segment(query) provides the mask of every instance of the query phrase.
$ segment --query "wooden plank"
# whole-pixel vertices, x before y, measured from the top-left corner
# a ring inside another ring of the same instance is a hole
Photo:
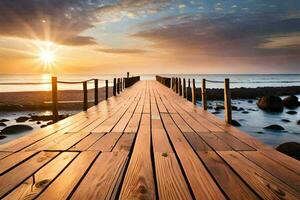
[[[181,116],[190,127],[196,132],[202,133],[206,133],[210,132],[209,130],[202,125],[197,121],[191,117],[191,116],[186,113],[180,113]]]
[[[0,176],[8,170],[12,168],[27,159],[31,157],[38,152],[31,151],[33,152],[17,152],[1,160],[0,161]]]
[[[156,173],[158,188],[159,199],[176,199],[180,200],[187,199],[192,199],[192,197],[189,191],[188,187],[182,174],[176,158],[174,154],[175,153],[170,153],[164,154],[156,152],[154,153],[155,161]]]
[[[269,158],[280,164],[285,167],[291,170],[299,175],[300,175],[300,166],[299,161],[288,156],[277,151],[273,150],[260,150],[260,152]]]
[[[135,136],[137,134],[133,133],[124,133],[118,141],[114,148],[113,147],[113,152],[127,151],[128,153],[131,150]]]
[[[0,177],[0,199],[13,189],[30,176],[36,171],[40,168],[46,164],[58,154],[58,152],[40,152],[25,162],[19,165],[13,169],[1,176]]]
[[[193,128],[192,130],[191,127],[190,128],[184,120],[183,120],[179,114],[171,114],[171,116],[174,121],[182,132],[193,132]]]
[[[255,149],[246,144],[230,134],[223,132],[214,133],[214,134],[223,141],[234,149],[234,150],[239,151],[254,151]]]
[[[50,200],[59,199],[67,199],[67,198],[71,193],[74,188],[79,182],[92,163],[96,158],[99,153],[100,152],[88,151],[87,152],[83,152],[79,154],[73,162],[64,170],[60,176],[53,181],[40,196],[39,195],[37,199],[43,199],[47,200],[52,199]]]
[[[133,151],[129,164],[124,180],[119,199],[155,199],[156,197],[155,190],[155,186],[151,159],[150,148],[150,114],[143,114],[141,121],[140,128],[137,134],[137,137]]]
[[[124,131],[126,133],[136,133],[138,129],[141,118],[141,114],[134,113],[132,117],[126,127]]]
[[[8,156],[9,155],[10,155],[14,152],[0,152],[0,160]]]
[[[211,133],[198,133],[200,137],[216,151],[225,151],[232,150],[232,148],[228,145],[215,135]]]
[[[120,137],[121,137],[122,133],[118,132],[111,132],[106,134],[97,141],[90,147],[89,146],[88,150],[95,151],[111,151]]]
[[[104,135],[106,134],[104,133],[92,133],[86,137],[82,140],[76,144],[73,145],[70,149],[70,150],[77,151],[85,151],[97,141]]]
[[[244,180],[246,182],[250,185],[252,189],[256,191],[263,199],[295,199],[295,200],[300,198],[300,193],[290,187],[281,181],[250,161],[239,153],[232,151],[218,151],[218,153]]]
[[[241,153],[254,163],[270,173],[271,174],[295,189],[296,190],[300,191],[300,175],[297,174],[265,156],[261,152],[257,151],[247,151],[249,152],[243,151],[245,152],[241,152]]]
[[[212,151],[208,151],[206,152],[202,151],[198,151],[197,153],[203,161],[207,168],[211,173],[214,177],[216,181],[221,187],[222,189],[231,200],[244,200],[259,199],[259,197],[254,194],[250,188],[234,173],[230,168],[219,156],[216,152]]]
[[[176,153],[179,158],[186,175],[194,194],[197,199],[225,199],[225,198],[220,190],[199,159],[180,131],[176,126],[169,115],[162,113],[161,116],[166,129],[175,149]]]
[[[78,187],[70,199],[79,199],[77,200],[86,199],[111,199],[115,189],[116,191],[118,188],[117,182],[120,176],[122,176],[121,172],[122,172],[127,160],[127,152],[104,152],[99,156],[91,168]]]
[[[185,132],[183,133],[184,135],[187,139],[195,151],[212,151],[212,149],[198,134],[194,132]]]
[[[78,153],[72,152],[63,152],[34,174],[10,193],[2,199],[8,200],[11,199],[11,200],[20,199],[33,199],[39,195],[43,189],[47,187],[50,183],[51,181],[55,179],[58,175],[75,157]]]
[[[132,116],[133,113],[128,113],[126,112],[122,117],[120,120],[115,126],[112,130],[111,132],[120,132],[122,133],[125,129]]]
[[[51,146],[46,150],[60,150],[60,151],[69,149],[70,148],[87,136],[91,133],[87,132],[80,132],[78,133],[66,133],[71,135],[70,136],[63,140],[58,142],[56,145]]]

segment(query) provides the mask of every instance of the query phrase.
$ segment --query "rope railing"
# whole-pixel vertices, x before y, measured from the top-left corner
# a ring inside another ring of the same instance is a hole
[[[172,90],[184,98],[191,100],[194,105],[196,105],[196,80],[194,79],[187,79],[188,84],[186,84],[186,78],[177,77],[173,77],[169,78],[160,76],[156,76],[156,80],[158,81],[167,87],[171,88]],[[201,83],[201,94],[202,104],[203,110],[207,110],[207,101],[206,84],[207,82],[212,83],[224,83],[224,97],[225,117],[225,121],[230,124],[232,123],[231,99],[230,82],[228,78],[227,77],[224,81],[210,80],[202,79],[202,81],[197,81],[197,83]],[[189,93],[191,90],[191,99]],[[171,82],[169,85],[169,81]]]

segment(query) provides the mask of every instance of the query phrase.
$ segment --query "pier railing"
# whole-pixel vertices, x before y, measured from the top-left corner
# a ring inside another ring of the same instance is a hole
[[[140,76],[129,77],[129,73],[127,73],[127,77],[122,77],[114,78],[111,80],[107,80],[94,78],[86,80],[80,81],[64,81],[60,80],[55,76],[51,77],[51,82],[16,82],[4,83],[0,83],[0,85],[51,85],[52,110],[53,116],[53,122],[57,122],[59,119],[59,115],[58,106],[59,102],[58,97],[58,93],[59,89],[58,85],[61,84],[75,85],[82,84],[83,98],[82,102],[83,104],[82,110],[85,111],[88,109],[89,100],[88,99],[88,83],[93,82],[94,84],[94,105],[98,105],[99,101],[99,83],[100,81],[105,82],[105,100],[107,100],[109,96],[109,83],[113,83],[112,90],[113,96],[116,96],[121,93],[124,89],[129,87],[131,86],[140,80]]]
[[[196,80],[194,79],[187,79],[179,77],[175,77],[169,78],[168,77],[156,76],[156,80],[164,85],[169,88],[170,88],[180,96],[189,100],[194,104],[196,105]],[[231,99],[230,80],[231,79],[227,78],[223,81],[218,81],[212,80],[202,79],[201,84],[201,88],[200,95],[201,93],[202,106],[203,110],[207,110],[207,92],[206,87],[207,83],[224,83],[224,101],[225,117],[225,121],[230,124],[232,123],[232,116]],[[191,92],[191,96],[189,95]],[[187,85],[186,83],[187,80]]]

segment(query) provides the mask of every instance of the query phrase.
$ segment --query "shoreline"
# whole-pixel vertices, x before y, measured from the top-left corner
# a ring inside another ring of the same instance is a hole
[[[34,91],[30,92],[0,92],[0,110],[3,111],[35,111],[52,110],[51,96],[52,97],[51,91]],[[83,90],[62,90],[58,92],[58,110],[81,110],[82,108]],[[94,89],[88,89],[88,96],[89,106],[94,105]],[[105,99],[105,88],[99,88],[98,91],[99,97],[98,95],[99,102]],[[113,87],[109,87],[108,93],[108,97],[111,97],[113,95],[112,88]]]
[[[247,88],[232,88],[231,91],[231,98],[234,99],[255,99],[259,98],[263,96],[272,95],[278,96],[299,95],[300,93],[300,86],[288,86],[286,87],[267,87]],[[207,100],[223,100],[224,98],[224,89],[214,88],[207,88],[206,90]],[[196,88],[196,98],[197,100],[201,100],[201,88]],[[188,90],[188,95],[191,99],[191,90]]]

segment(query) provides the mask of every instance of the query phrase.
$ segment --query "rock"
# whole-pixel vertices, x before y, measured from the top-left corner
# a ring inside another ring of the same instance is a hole
[[[51,121],[46,124],[49,125],[53,124],[53,122]]]
[[[39,122],[38,120],[37,124],[41,124],[40,120]]]
[[[286,113],[290,115],[294,115],[298,113],[295,111],[287,111]]]
[[[248,100],[248,103],[253,103],[253,100]]]
[[[231,125],[235,126],[236,127],[240,127],[241,125],[238,121],[234,120],[233,119]]]
[[[43,128],[48,126],[44,124],[45,125],[41,125],[40,128]]]
[[[248,114],[250,112],[246,111],[243,111],[242,114]]]
[[[265,129],[272,130],[281,131],[286,130],[281,126],[276,124],[272,124],[274,125],[271,125],[263,128]]]
[[[238,109],[238,107],[237,106],[233,106],[231,107],[233,111],[237,111]]]
[[[298,120],[297,123],[297,125],[300,125],[300,120]]]
[[[9,126],[5,128],[0,132],[3,134],[16,134],[21,133],[27,131],[33,130],[34,129],[30,126],[26,125],[11,125],[13,126]]]
[[[285,154],[298,160],[300,160],[300,144],[296,142],[288,142],[286,143],[281,144],[275,149],[278,151]]]
[[[8,122],[10,120],[6,119],[1,119],[0,122]]]
[[[5,123],[1,122],[0,121],[0,126],[5,127],[7,126]]]
[[[212,106],[208,106],[208,109],[213,109],[213,107]]]
[[[213,108],[217,111],[220,110],[225,109],[223,105],[217,105]]]
[[[220,112],[218,111],[214,111],[216,112],[212,112],[212,114],[220,114]]]
[[[300,102],[298,101],[298,97],[297,97],[293,95],[286,97],[283,101],[283,105],[288,108],[291,109],[295,108],[299,106],[300,106]]]
[[[30,118],[31,121],[48,121],[53,120],[53,116],[51,115],[32,115]],[[70,115],[59,115],[59,119],[61,120],[69,116]]]
[[[283,119],[280,121],[287,123],[291,122],[291,121],[287,119]]]
[[[264,134],[264,132],[260,131],[255,132],[258,134]]]
[[[17,117],[16,122],[18,122],[18,123],[27,121],[29,118],[29,117],[22,116],[18,118]]]
[[[5,139],[7,137],[4,135],[0,135],[0,140]]]
[[[259,108],[266,111],[277,112],[282,112],[283,110],[283,103],[280,97],[276,96],[263,96],[258,100],[257,104]]]

